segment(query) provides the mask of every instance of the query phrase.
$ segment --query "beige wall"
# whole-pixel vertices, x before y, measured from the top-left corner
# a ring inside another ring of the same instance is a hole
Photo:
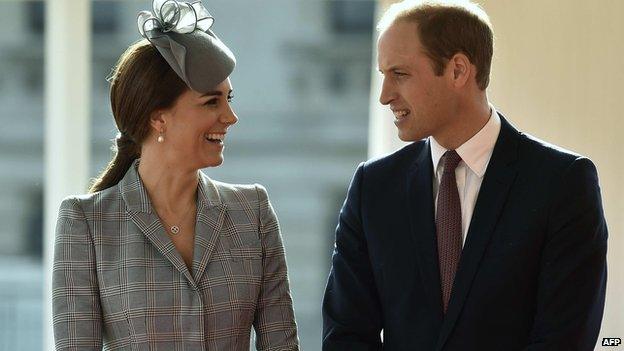
[[[533,135],[590,157],[598,167],[605,211],[610,233],[608,259],[609,271],[606,308],[600,337],[624,337],[624,273],[620,267],[624,266],[624,151],[620,135],[624,134],[624,108],[619,108],[618,103],[624,103],[624,21],[620,18],[624,12],[624,0],[479,0],[493,22],[496,41],[491,84],[489,90],[490,99],[517,127]],[[399,146],[394,129],[388,129],[382,137],[386,142],[372,141],[371,154],[379,154]],[[372,109],[371,128],[380,123],[379,119],[390,119]],[[397,1],[380,0],[380,8]],[[373,86],[371,106],[378,93]],[[380,137],[371,130],[371,138]]]
[[[490,100],[519,128],[538,137],[590,157],[596,164],[599,172],[604,206],[610,234],[608,260],[609,270],[606,308],[601,335],[605,336],[624,337],[624,275],[621,268],[624,264],[624,185],[624,148],[621,143],[624,132],[623,109],[617,105],[624,102],[624,21],[620,18],[624,12],[624,1],[616,0],[585,1],[581,0],[482,0],[481,4],[489,15],[493,25],[496,39],[491,85],[489,91]]]

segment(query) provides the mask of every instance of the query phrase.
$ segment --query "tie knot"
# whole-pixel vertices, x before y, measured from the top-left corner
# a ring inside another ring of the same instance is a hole
[[[454,172],[460,161],[462,160],[458,153],[454,150],[450,150],[444,153],[444,173],[450,172]]]

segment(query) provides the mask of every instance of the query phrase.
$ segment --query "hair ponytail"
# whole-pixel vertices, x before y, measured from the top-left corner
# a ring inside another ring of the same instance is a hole
[[[146,40],[141,40],[133,44],[123,53],[108,80],[111,84],[110,91],[110,97],[112,112],[117,128],[122,132],[117,135],[112,149],[115,155],[105,169],[93,182],[89,190],[92,193],[114,186],[122,179],[135,160],[140,157],[142,143],[151,134],[150,117],[153,111],[171,107],[182,93],[188,89],[186,85],[173,70],[157,50]]]
[[[98,178],[94,179],[88,192],[93,193],[108,188],[117,184],[121,180],[132,165],[135,160],[140,157],[140,148],[129,136],[124,133],[119,133],[116,138],[112,149],[115,154],[113,158]]]

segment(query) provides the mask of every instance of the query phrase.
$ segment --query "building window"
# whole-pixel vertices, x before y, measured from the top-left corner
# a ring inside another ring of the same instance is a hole
[[[91,6],[92,20],[92,32],[95,34],[107,34],[116,32],[118,29],[118,17],[119,3],[110,1],[94,1]],[[25,22],[32,33],[39,34],[43,33],[45,17],[45,1],[32,2],[31,0],[23,3],[26,8],[25,14],[27,18]],[[71,21],[70,15],[68,15],[67,20]]]
[[[331,20],[331,25],[334,32],[342,34],[357,33],[370,33],[374,22],[375,4],[376,2],[372,0],[333,0],[328,2],[329,6],[329,16]]]

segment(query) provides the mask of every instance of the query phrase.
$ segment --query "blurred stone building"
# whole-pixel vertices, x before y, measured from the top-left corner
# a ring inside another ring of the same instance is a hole
[[[249,1],[245,0],[217,0],[203,3],[216,18],[213,30],[236,52],[238,63],[232,78],[235,108],[240,120],[228,133],[224,163],[220,168],[204,170],[209,176],[222,181],[237,183],[260,183],[266,186],[279,218],[286,247],[292,289],[303,350],[319,350],[321,333],[320,305],[329,263],[338,212],[354,169],[366,157],[374,1],[284,0]],[[43,167],[43,66],[44,5],[42,1],[0,1],[0,29],[5,35],[0,39],[0,224],[0,310],[0,350],[41,350],[42,274],[41,270]],[[116,131],[110,114],[107,77],[117,58],[130,43],[139,38],[136,28],[135,13],[151,6],[151,1],[94,1],[92,6],[93,24],[92,28],[91,175],[95,176],[111,158],[110,145]]]

